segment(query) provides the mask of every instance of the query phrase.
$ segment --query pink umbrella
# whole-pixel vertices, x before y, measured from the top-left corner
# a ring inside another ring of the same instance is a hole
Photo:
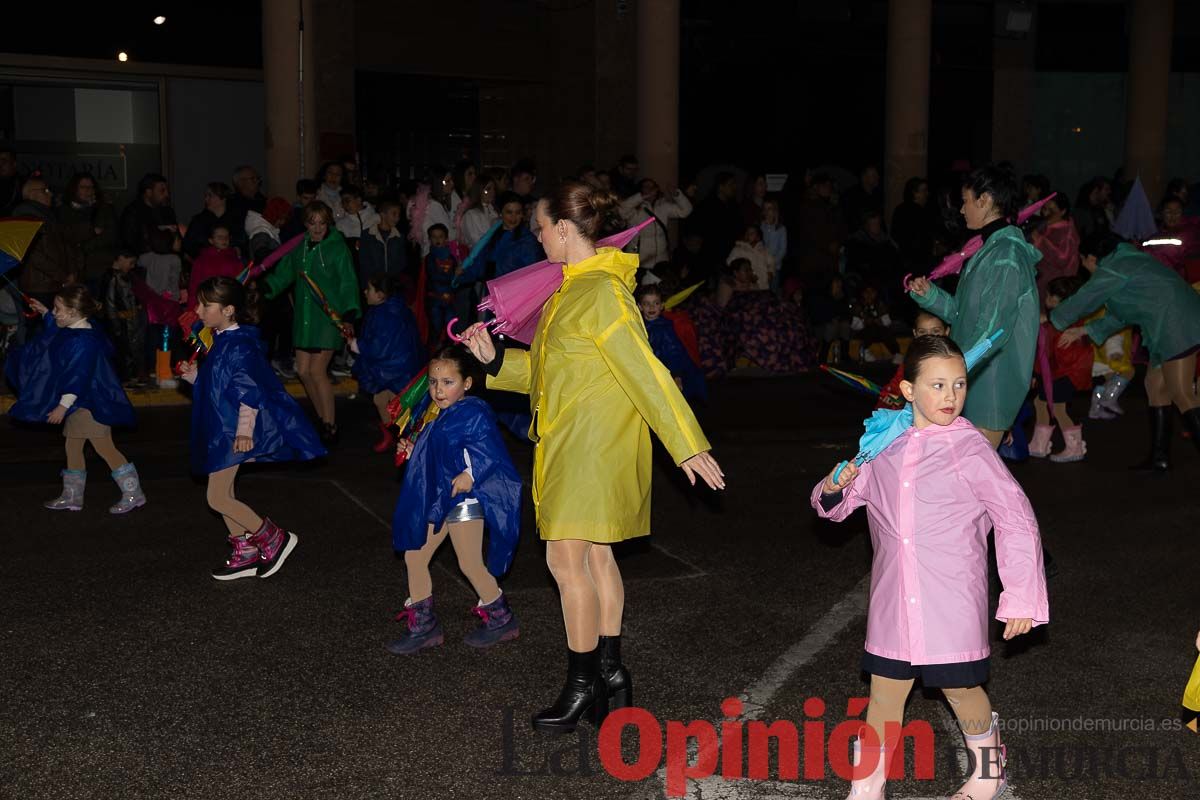
[[[266,256],[260,264],[250,264],[238,278],[243,283],[256,278],[280,260],[285,255],[302,242],[305,234],[301,233],[292,237]]]
[[[478,307],[481,311],[490,310],[495,316],[484,324],[494,331],[526,344],[531,344],[545,302],[556,292],[563,280],[562,264],[545,260],[486,282],[488,295]],[[623,248],[639,234],[642,229],[653,222],[655,218],[651,217],[641,223],[596,243],[597,248],[606,247]],[[447,334],[455,342],[464,340],[452,330],[459,318],[454,318],[447,324]]]
[[[948,256],[929,273],[928,278],[934,280],[958,273],[969,258],[981,249],[983,242],[981,236],[976,235],[966,242],[961,250]],[[1039,212],[1046,202],[1055,197],[1057,193],[1053,192],[1040,200],[1022,209],[1017,216],[1016,224],[1021,225]],[[907,292],[911,274],[907,274],[903,280],[903,286]]]
[[[132,289],[136,298],[146,309],[148,321],[152,324],[172,325],[176,322],[182,307],[179,301],[158,293],[151,288],[142,277],[134,273],[130,273]]]

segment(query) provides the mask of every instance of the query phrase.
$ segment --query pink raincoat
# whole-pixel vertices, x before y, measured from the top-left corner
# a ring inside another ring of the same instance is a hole
[[[865,651],[882,657],[918,665],[957,663],[983,659],[989,655],[987,533],[994,527],[999,574],[1003,584],[996,619],[1031,618],[1035,626],[1049,622],[1048,602],[1038,526],[1028,499],[988,441],[963,417],[948,425],[908,429],[876,459],[863,465],[857,479],[845,490],[841,502],[828,512],[821,507],[822,481],[812,490],[811,503],[821,516],[840,522],[861,506],[866,505],[874,550]]]

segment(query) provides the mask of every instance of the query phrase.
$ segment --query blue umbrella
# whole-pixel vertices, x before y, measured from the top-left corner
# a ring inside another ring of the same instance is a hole
[[[899,410],[885,409],[876,409],[864,423],[865,432],[859,439],[859,453],[852,459],[857,467],[874,459],[913,424],[913,413],[911,403]],[[1003,333],[1002,329],[982,340],[963,355],[968,371],[973,367]],[[837,467],[834,473],[834,483],[838,481],[842,472],[849,462],[843,461]]]

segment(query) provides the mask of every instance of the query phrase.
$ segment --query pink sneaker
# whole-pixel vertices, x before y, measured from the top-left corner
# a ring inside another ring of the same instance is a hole
[[[240,536],[231,535],[228,537],[232,548],[232,552],[224,564],[213,570],[212,577],[217,580],[227,581],[256,575],[261,562],[259,549],[251,541],[251,537],[247,533]]]
[[[1084,459],[1086,452],[1086,443],[1082,438],[1082,427],[1077,425],[1071,428],[1063,429],[1063,433],[1066,445],[1062,451],[1050,456],[1051,462],[1062,463],[1080,461]]]
[[[279,570],[298,542],[298,537],[294,534],[281,528],[267,518],[263,518],[262,526],[250,538],[250,542],[257,547],[260,554],[260,561],[257,572],[258,577],[263,578],[269,577]]]

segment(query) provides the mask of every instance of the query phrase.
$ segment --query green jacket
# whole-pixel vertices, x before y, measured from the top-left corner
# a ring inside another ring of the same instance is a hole
[[[972,371],[963,415],[978,427],[998,431],[1007,430],[1012,424],[1028,392],[1034,364],[1040,317],[1035,266],[1042,254],[1026,241],[1018,228],[1009,225],[992,234],[977,253],[970,258],[962,271],[956,294],[952,296],[936,285],[923,297],[913,294],[914,301],[923,309],[938,316],[951,326],[951,338],[965,351],[998,330],[1004,332]]]
[[[293,335],[294,346],[298,348],[327,349],[335,350],[342,348],[343,340],[339,330],[326,313],[306,281],[300,277],[300,272],[305,271],[323,292],[331,308],[344,319],[361,314],[357,279],[350,252],[341,233],[332,227],[324,239],[314,247],[310,247],[309,235],[266,274],[266,297],[275,297],[296,283]]]
[[[1087,333],[1096,344],[1101,344],[1116,332],[1130,325],[1139,325],[1143,341],[1149,351],[1151,366],[1158,366],[1200,345],[1200,295],[1175,272],[1150,255],[1127,243],[1122,243],[1109,255],[1100,261],[1095,271],[1080,290],[1051,311],[1049,319],[1057,329],[1065,329],[1082,317],[1103,306],[1107,314],[1086,324]]]

